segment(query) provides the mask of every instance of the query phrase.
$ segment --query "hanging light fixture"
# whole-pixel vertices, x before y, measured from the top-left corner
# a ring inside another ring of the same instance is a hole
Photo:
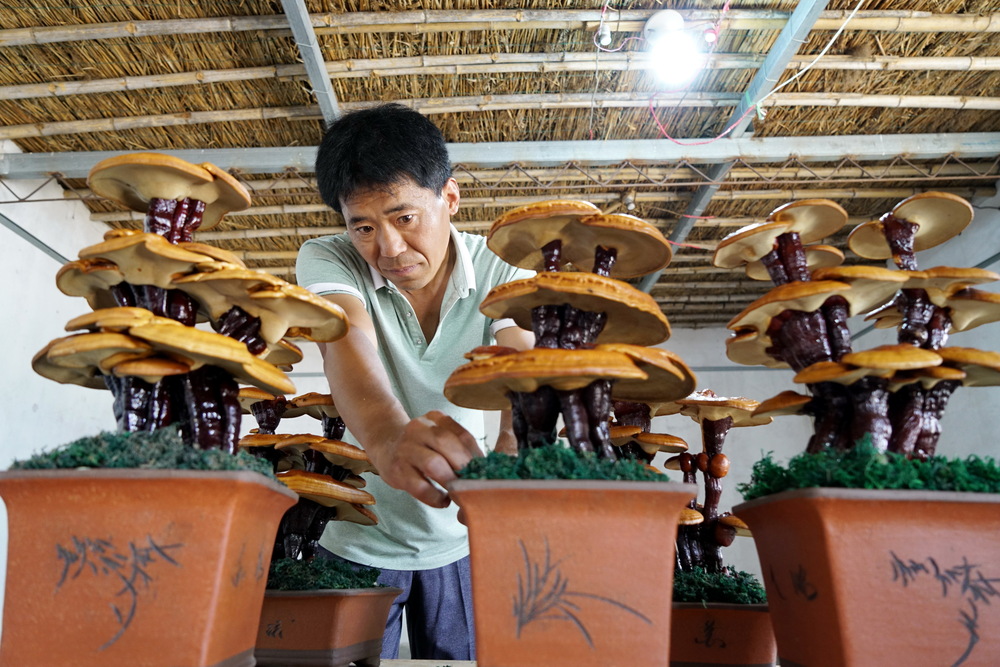
[[[676,10],[666,9],[654,13],[647,21],[643,30],[643,36],[646,41],[654,73],[659,80],[667,85],[676,86],[688,83],[704,68],[706,57],[699,44],[704,40],[696,39],[685,27],[684,17]]]

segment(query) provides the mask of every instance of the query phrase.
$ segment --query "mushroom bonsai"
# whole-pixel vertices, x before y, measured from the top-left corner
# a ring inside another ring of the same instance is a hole
[[[318,543],[329,520],[351,521],[364,525],[377,524],[377,517],[369,508],[376,500],[362,488],[367,484],[360,474],[377,472],[362,449],[340,440],[346,428],[329,394],[309,393],[290,399],[251,388],[243,388],[238,399],[244,411],[254,416],[259,428],[241,439],[239,447],[270,465],[280,480],[299,495],[298,501],[282,518],[276,535],[255,652],[257,665],[278,667],[303,661],[321,667],[378,666],[385,623],[392,603],[401,589],[375,585],[380,572],[376,568],[355,567],[341,561],[316,558]],[[322,436],[307,434],[282,435],[276,433],[281,419],[309,415],[322,423]]]
[[[10,526],[9,570],[16,573],[58,559],[54,581],[19,575],[8,577],[0,661],[13,664],[253,665],[253,645],[275,527],[295,494],[255,472],[164,471],[134,450],[149,444],[150,456],[162,450],[160,432],[177,433],[187,449],[207,451],[206,460],[235,460],[240,427],[239,382],[273,393],[288,393],[295,389],[276,362],[286,366],[302,358],[285,336],[327,341],[341,337],[348,327],[342,311],[310,293],[261,272],[248,271],[233,254],[192,241],[194,231],[215,226],[227,212],[249,207],[248,191],[230,175],[209,164],[196,165],[165,155],[139,152],[98,162],[87,180],[93,192],[145,214],[143,230],[112,230],[60,270],[55,284],[68,295],[85,297],[94,310],[67,323],[71,335],[51,341],[33,357],[33,369],[52,380],[112,391],[119,436],[90,439],[93,444],[125,442],[130,459],[99,450],[82,458],[100,467],[125,459],[138,470],[11,471],[0,478],[0,493],[8,507]],[[60,627],[60,642],[48,642],[53,624]],[[28,588],[29,584],[50,586],[55,595]],[[173,455],[178,463],[199,458]],[[39,537],[25,537],[31,529],[45,533]],[[73,498],[64,508],[54,500]],[[215,331],[194,326],[207,321]]]
[[[763,587],[752,574],[724,565],[722,549],[731,545],[737,536],[750,536],[749,529],[743,520],[719,507],[725,477],[729,471],[729,459],[722,449],[731,428],[765,425],[772,418],[753,416],[758,401],[742,398],[719,397],[712,390],[702,390],[661,408],[661,413],[686,415],[701,425],[702,451],[697,454],[682,452],[667,459],[666,468],[681,471],[685,482],[696,483],[699,471],[704,481],[704,501],[700,506],[693,498],[682,513],[678,530],[676,570],[674,574],[674,615],[671,639],[671,663],[679,665],[696,664],[718,664],[722,655],[733,664],[774,664],[776,653]]]
[[[535,334],[535,349],[518,351],[494,346],[473,350],[445,383],[445,395],[457,405],[488,410],[511,409],[518,448],[517,458],[495,453],[471,463],[448,488],[469,527],[477,637],[477,661],[480,666],[650,664],[661,662],[669,649],[670,575],[677,512],[695,491],[649,469],[642,446],[621,446],[633,440],[635,424],[612,424],[613,406],[624,401],[650,406],[686,396],[694,387],[694,376],[680,358],[664,349],[650,348],[670,335],[669,323],[652,297],[623,281],[664,267],[670,260],[670,246],[654,226],[628,215],[603,215],[588,202],[551,201],[513,209],[493,223],[486,243],[507,262],[539,272],[534,277],[494,288],[481,304],[481,312],[494,319],[511,318]],[[627,573],[664,563],[663,588],[652,587]],[[609,556],[607,544],[629,545]],[[663,482],[615,481],[611,479],[659,479]],[[616,631],[625,622],[639,634]],[[557,435],[560,417],[565,427],[565,441]],[[624,436],[621,426],[633,428]]]
[[[857,226],[848,237],[848,247],[861,258],[893,261],[896,270],[865,266],[826,266],[810,271],[801,255],[788,254],[790,282],[783,282],[728,323],[735,333],[726,346],[733,361],[791,368],[805,392],[784,392],[757,407],[756,416],[809,415],[814,424],[807,450],[783,468],[767,457],[756,465],[751,482],[739,489],[749,501],[733,509],[751,525],[761,560],[782,663],[928,662],[959,665],[998,653],[1000,620],[988,608],[996,576],[988,567],[1000,545],[991,537],[1000,529],[999,496],[954,492],[999,490],[997,465],[990,460],[949,461],[936,455],[941,416],[956,387],[1000,384],[1000,354],[946,345],[950,334],[1000,319],[1000,300],[974,289],[979,284],[1000,278],[990,271],[949,267],[918,268],[915,253],[944,242],[968,227],[973,207],[953,194],[930,192],[908,198],[877,219]],[[858,351],[852,350],[846,317],[868,311],[878,327],[897,327],[896,343]],[[852,563],[850,572],[835,570],[834,563]],[[957,623],[936,622],[941,617],[959,618]],[[936,489],[948,492],[903,491],[899,489]]]

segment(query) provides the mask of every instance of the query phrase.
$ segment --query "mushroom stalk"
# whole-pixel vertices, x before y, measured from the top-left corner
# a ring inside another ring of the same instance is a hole
[[[839,383],[829,382],[822,382],[808,385],[813,397],[808,409],[814,418],[814,428],[806,449],[807,453],[817,453],[831,447],[841,450],[849,448],[850,442],[848,427],[852,419],[853,410],[850,397],[845,387]]]
[[[562,239],[557,239],[548,243],[541,248],[544,264],[544,271],[551,272],[558,272],[561,268],[562,258],[561,260],[562,243]]]
[[[193,233],[200,226],[206,205],[203,201],[187,198],[179,200],[152,198],[149,203],[144,221],[144,231],[162,236],[172,243],[189,242],[193,240]]]
[[[612,408],[617,423],[626,426],[638,426],[642,432],[649,432],[651,428],[651,420],[650,407],[645,403],[626,401],[612,400]],[[648,454],[633,440],[618,447],[619,458],[640,460],[650,463],[654,457]]]
[[[763,264],[775,285],[781,285],[795,281],[807,281],[811,279],[807,266],[807,262],[799,234],[795,232],[787,232],[777,236],[774,248],[761,258]]]
[[[578,452],[598,452],[590,438],[590,417],[585,403],[578,390],[564,391],[557,391],[556,392],[559,399],[561,411],[565,425],[567,438],[571,447]]]
[[[342,440],[346,431],[346,425],[341,417],[332,417],[324,414],[321,419],[322,430],[325,438],[332,440]]]
[[[892,436],[889,451],[924,460],[934,455],[941,431],[940,419],[951,396],[961,382],[948,380],[936,383],[933,387],[926,388],[918,383],[907,385],[893,394],[889,402],[889,411],[892,427]]]
[[[696,567],[703,567],[704,559],[700,541],[701,525],[683,525],[678,527],[677,547],[678,561],[678,567],[685,571],[689,571]],[[683,482],[687,484],[697,484],[697,478],[695,457],[686,451],[678,455],[678,461],[683,477]],[[688,509],[697,509],[697,498],[692,498],[688,504]]]
[[[826,300],[821,308],[827,332],[832,361],[839,361],[845,354],[852,352],[851,334],[847,324],[849,313],[848,303],[843,296],[833,296]]]
[[[519,450],[545,446],[553,443],[557,440],[556,428],[560,410],[559,397],[551,386],[543,386],[534,392],[509,392],[508,395],[512,408],[513,427]]]
[[[617,258],[617,248],[606,248],[602,246],[597,246],[595,253],[595,261],[592,272],[603,277],[609,277]]]
[[[719,572],[722,567],[722,559],[721,546],[715,538],[715,525],[719,517],[719,507],[722,491],[722,479],[728,471],[728,462],[722,452],[724,441],[733,423],[733,418],[728,416],[718,420],[702,420],[703,456],[698,456],[698,467],[703,473],[705,485],[705,498],[703,510],[705,521],[700,526],[700,539],[705,567],[708,572]]]
[[[896,217],[890,213],[886,213],[880,219],[884,236],[889,246],[892,258],[897,267],[903,270],[917,270],[917,263],[915,258],[914,243],[916,232],[919,226],[915,224]]]
[[[887,379],[874,376],[866,376],[853,383],[849,388],[849,393],[852,399],[854,412],[851,429],[851,447],[868,432],[871,436],[872,444],[878,451],[883,452],[888,448],[892,429],[888,415],[889,392]]]
[[[930,323],[937,308],[930,300],[925,289],[903,289],[899,291],[898,303],[903,316],[898,331],[897,342],[913,345],[917,347],[927,347],[930,339]]]
[[[767,332],[771,337],[774,345],[766,351],[775,358],[787,363],[797,372],[817,362],[833,360],[824,316],[819,312],[810,312],[786,310],[772,320]]]
[[[193,445],[202,449],[218,448],[233,453],[237,449],[241,414],[238,398],[238,385],[230,374],[216,367],[205,366],[183,376],[184,400],[187,407],[188,427],[187,440]]]
[[[260,333],[261,321],[259,317],[252,316],[238,306],[234,306],[221,316],[215,325],[217,332],[244,343],[252,354],[258,355],[265,351],[267,345]]]
[[[538,306],[532,309],[532,329],[536,339],[535,347],[558,349],[579,349],[593,345],[608,320],[606,313],[581,310],[565,304]]]
[[[278,396],[273,399],[260,401],[253,403],[250,407],[250,411],[258,425],[258,432],[265,434],[272,434],[276,433],[276,429],[283,415],[287,408],[287,399],[283,396]]]
[[[925,394],[922,427],[914,452],[914,456],[924,460],[934,455],[941,432],[940,420],[952,394],[961,383],[953,380],[944,380],[925,390]]]

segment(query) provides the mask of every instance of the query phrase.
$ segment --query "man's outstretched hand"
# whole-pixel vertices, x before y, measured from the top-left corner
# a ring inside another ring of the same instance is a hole
[[[385,442],[375,451],[369,451],[369,456],[384,481],[390,486],[407,492],[429,506],[443,508],[449,506],[450,498],[441,488],[456,478],[456,472],[482,453],[474,437],[455,420],[439,411],[432,411],[407,423],[394,442]]]

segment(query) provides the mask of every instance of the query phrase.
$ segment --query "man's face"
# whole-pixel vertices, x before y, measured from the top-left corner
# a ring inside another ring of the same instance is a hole
[[[443,268],[448,260],[450,243],[450,216],[457,211],[460,197],[457,182],[450,178],[440,195],[418,185],[408,178],[385,189],[372,189],[361,191],[341,201],[342,213],[352,242],[363,258],[385,278],[402,290],[409,291],[419,290],[431,284],[434,279],[443,277]]]

